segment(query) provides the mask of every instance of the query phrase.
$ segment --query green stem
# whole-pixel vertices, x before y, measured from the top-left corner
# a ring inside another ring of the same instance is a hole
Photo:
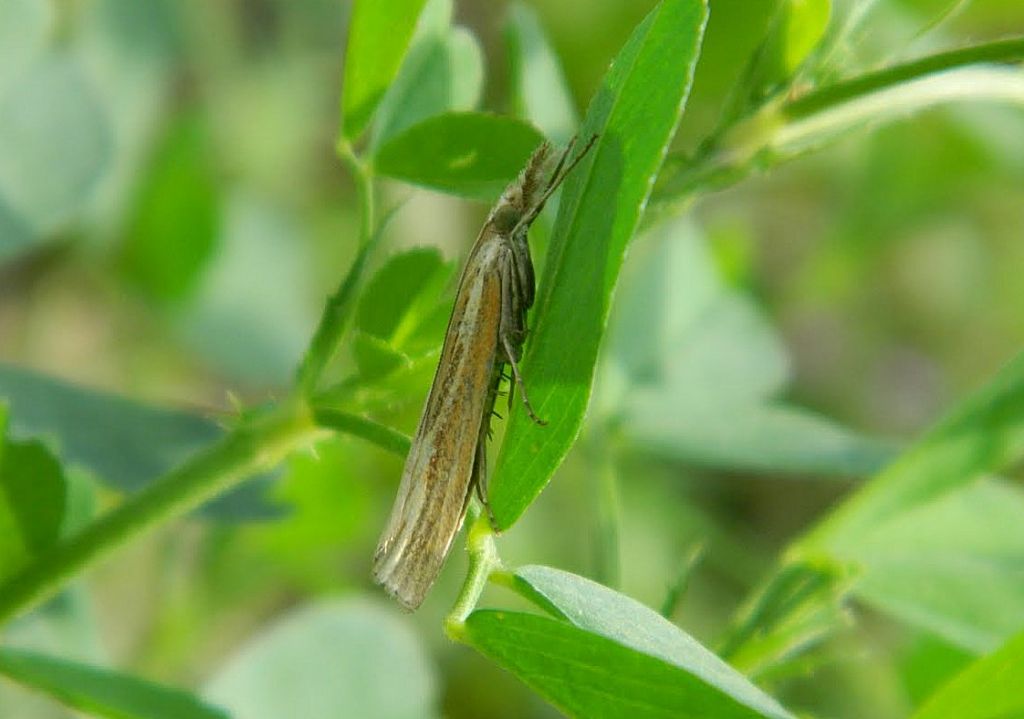
[[[341,340],[352,312],[358,286],[380,234],[375,229],[375,204],[371,169],[357,157],[348,141],[340,140],[337,149],[339,155],[351,171],[360,201],[361,211],[359,246],[355,260],[336,291],[328,300],[312,339],[298,370],[297,386],[302,395],[309,397],[315,392],[318,381]]]
[[[795,119],[804,117],[882,89],[893,87],[924,76],[968,65],[991,63],[1008,63],[1024,60],[1024,38],[1013,38],[954,50],[929,56],[867,74],[815,90],[787,104],[784,111],[787,116]]]
[[[184,514],[255,473],[276,464],[293,449],[311,441],[320,433],[303,407],[288,403],[246,422],[209,448],[147,487],[76,534],[54,545],[25,569],[9,578],[0,588],[0,624],[55,592],[85,567],[94,563],[142,532],[170,519]]]
[[[1017,102],[1024,102],[1024,77],[1004,65],[1024,60],[1024,38],[1013,38],[941,53],[881,70],[816,90],[796,99],[773,98],[750,116],[724,129],[693,158],[669,158],[669,165],[677,169],[659,179],[647,224],[685,208],[697,194],[719,189],[736,183],[763,167],[775,165],[814,149],[860,123],[894,120],[948,101],[988,99]],[[939,87],[940,74],[960,69],[966,71],[973,66],[978,74]]]
[[[467,547],[470,563],[468,572],[455,604],[445,620],[445,632],[453,641],[463,641],[465,621],[476,606],[480,596],[492,573],[501,569],[502,565],[494,541],[494,531],[486,514],[474,502],[467,517],[469,528],[467,535]]]
[[[404,458],[408,453],[411,443],[411,438],[407,435],[382,424],[358,415],[329,407],[314,406],[313,412],[315,421],[319,426],[357,436]]]

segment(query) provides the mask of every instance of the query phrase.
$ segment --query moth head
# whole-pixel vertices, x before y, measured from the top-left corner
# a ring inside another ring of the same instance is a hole
[[[492,211],[489,220],[497,232],[504,234],[512,231],[523,218],[535,211],[544,198],[553,157],[552,146],[545,141],[533,153],[521,173],[505,190]]]

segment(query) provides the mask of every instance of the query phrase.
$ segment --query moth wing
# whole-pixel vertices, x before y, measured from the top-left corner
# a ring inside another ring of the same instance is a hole
[[[471,477],[487,401],[496,353],[501,307],[500,263],[507,255],[497,240],[475,248],[464,270],[428,400],[408,454],[395,504],[374,556],[374,579],[409,610],[418,607],[440,570],[461,523],[470,487]]]

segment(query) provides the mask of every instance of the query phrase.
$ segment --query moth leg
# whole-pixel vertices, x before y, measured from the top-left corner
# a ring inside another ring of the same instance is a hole
[[[490,418],[486,417],[482,426],[476,449],[476,454],[471,479],[471,483],[487,515],[492,527],[497,527],[497,523],[487,496],[487,480],[486,441],[488,424]]]
[[[544,420],[540,419],[535,412],[529,400],[518,366],[518,350],[525,332],[523,318],[524,309],[519,301],[518,292],[515,287],[515,283],[513,263],[509,257],[509,261],[503,262],[501,266],[501,290],[502,294],[501,311],[498,333],[498,339],[507,361],[511,368],[515,384],[518,388],[529,416],[537,424],[542,426],[548,423]]]
[[[487,410],[481,421],[470,482],[486,512],[492,528],[497,529],[497,525],[487,494],[487,464],[486,447],[490,432],[491,415],[502,375],[502,370],[500,365],[496,363],[494,367],[493,378],[489,391],[487,402]],[[467,503],[470,495],[472,491],[467,494]]]

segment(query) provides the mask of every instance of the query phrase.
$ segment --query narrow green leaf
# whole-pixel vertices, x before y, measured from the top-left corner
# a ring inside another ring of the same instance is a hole
[[[163,474],[195,452],[220,438],[224,432],[213,422],[193,414],[150,407],[124,398],[71,385],[22,369],[0,363],[0,398],[10,406],[10,434],[17,438],[39,437],[47,441],[65,464],[80,466],[92,472],[101,480],[122,491],[136,491]],[[207,505],[204,511],[212,516],[237,519],[274,516],[280,511],[263,500],[264,482],[251,482]]]
[[[0,580],[12,574],[54,542],[59,536],[64,517],[67,494],[67,486],[61,466],[40,442],[16,442],[7,438],[7,409],[0,401]]]
[[[438,715],[438,688],[435,672],[410,623],[393,610],[358,598],[324,602],[295,610],[244,646],[208,686],[205,694],[240,719],[278,719],[295,716],[304,719],[337,719],[348,716],[363,719],[425,719]]]
[[[515,114],[533,124],[554,142],[564,144],[575,133],[578,123],[578,116],[559,61],[544,32],[535,12],[521,1],[510,5],[506,31],[509,54],[512,98]]]
[[[632,599],[582,577],[548,567],[532,566],[516,570],[512,587],[559,619],[505,612],[475,611],[465,623],[469,643],[508,669],[571,716],[634,717],[791,717],[778,703],[664,617]]]
[[[863,569],[854,591],[858,598],[904,622],[930,632],[955,645],[976,653],[990,651],[1024,626],[1024,569],[1017,560],[1024,555],[1024,490],[1005,481],[990,479],[975,483],[907,511],[867,533],[849,554]]]
[[[481,113],[448,113],[424,120],[392,138],[381,147],[375,161],[375,167],[381,174],[453,194],[491,201],[495,200],[509,182],[516,177],[533,151],[544,139],[535,128],[513,118]]]
[[[343,80],[341,109],[343,137],[354,142],[368,125],[375,110],[398,71],[413,34],[417,19],[426,0],[392,0],[388,3],[369,0],[354,0],[350,19]]]
[[[17,682],[47,694],[66,705],[94,716],[115,719],[227,719],[228,715],[182,690],[165,687],[134,677],[83,664],[13,649],[0,649],[0,673]]]
[[[1024,456],[1024,353],[1005,366],[989,384],[961,403],[920,440],[844,503],[803,540],[800,547],[808,552],[827,551],[841,558],[854,554],[862,541],[883,523],[965,485],[982,475],[995,472]]]
[[[699,0],[665,0],[637,27],[618,56],[590,106],[580,134],[584,141],[597,133],[596,145],[566,182],[531,324],[533,329],[521,367],[534,408],[549,425],[537,428],[520,408],[513,412],[491,483],[490,499],[499,527],[506,528],[516,520],[547,483],[577,437],[590,396],[597,354],[624,253],[633,235],[687,97],[707,15],[707,5]]]
[[[1024,633],[1019,633],[990,655],[977,660],[939,690],[913,715],[911,719],[1015,719],[1024,715],[1024,692],[1020,691],[1024,683]]]

